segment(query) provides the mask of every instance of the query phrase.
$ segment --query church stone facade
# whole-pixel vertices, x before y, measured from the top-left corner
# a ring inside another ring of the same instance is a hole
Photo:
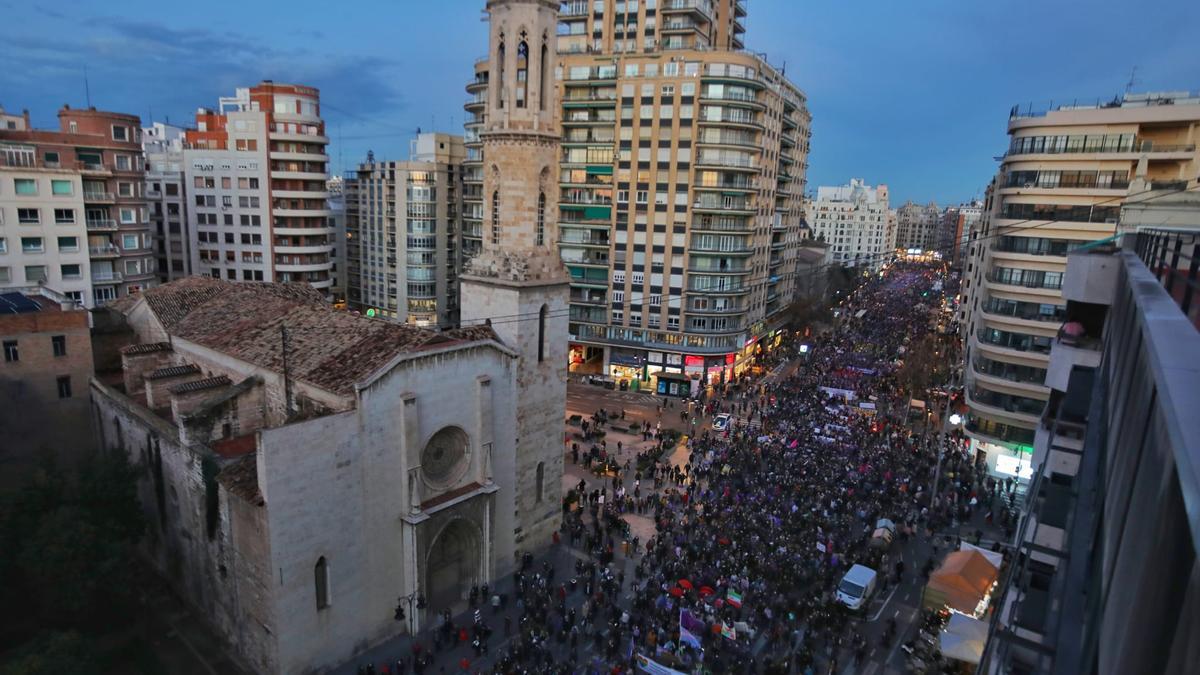
[[[555,0],[488,0],[490,85],[481,137],[486,160],[483,183],[484,213],[482,249],[461,279],[461,316],[463,325],[490,324],[503,343],[517,351],[516,521],[513,533],[518,550],[543,548],[561,523],[561,478],[563,474],[563,424],[567,365],[569,277],[557,251],[559,131],[559,103],[553,77],[558,4]]]

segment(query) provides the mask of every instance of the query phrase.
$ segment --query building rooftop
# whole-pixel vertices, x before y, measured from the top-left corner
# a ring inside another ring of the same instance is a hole
[[[441,346],[496,338],[490,326],[477,326],[441,333],[432,330],[338,311],[326,303],[319,292],[305,284],[235,283],[196,275],[148,289],[138,295],[116,301],[108,306],[128,316],[143,301],[169,335],[195,343],[274,372],[282,372],[284,334],[286,330],[288,372],[292,378],[340,395],[352,395],[355,385],[401,354]]]

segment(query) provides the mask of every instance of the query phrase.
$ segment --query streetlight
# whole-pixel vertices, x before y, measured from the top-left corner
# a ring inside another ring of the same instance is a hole
[[[959,425],[962,421],[962,417],[958,413],[954,413],[949,416],[948,420],[951,425],[955,426]]]
[[[394,619],[397,621],[407,621],[410,637],[414,632],[414,622],[413,607],[415,602],[416,609],[421,610],[425,609],[427,605],[425,596],[414,591],[406,595],[403,595],[398,598],[398,603],[394,611]],[[405,606],[406,604],[408,609],[406,614]]]

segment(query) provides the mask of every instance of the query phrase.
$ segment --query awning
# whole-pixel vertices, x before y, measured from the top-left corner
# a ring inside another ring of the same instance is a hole
[[[940,650],[944,657],[977,665],[980,661],[987,637],[988,627],[985,622],[962,614],[952,613],[947,625],[940,635]]]
[[[610,165],[590,165],[586,167],[586,174],[591,175],[613,175],[613,167]]]

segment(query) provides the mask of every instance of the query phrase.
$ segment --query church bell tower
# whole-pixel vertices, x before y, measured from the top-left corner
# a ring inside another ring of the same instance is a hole
[[[517,551],[534,552],[549,545],[561,521],[561,504],[568,334],[568,275],[557,250],[559,136],[559,103],[554,78],[558,0],[488,0],[489,30],[489,75],[485,125],[481,135],[483,150],[483,245],[461,278],[461,322],[466,326],[489,322],[502,341],[519,354],[516,369],[517,419],[514,538]]]

